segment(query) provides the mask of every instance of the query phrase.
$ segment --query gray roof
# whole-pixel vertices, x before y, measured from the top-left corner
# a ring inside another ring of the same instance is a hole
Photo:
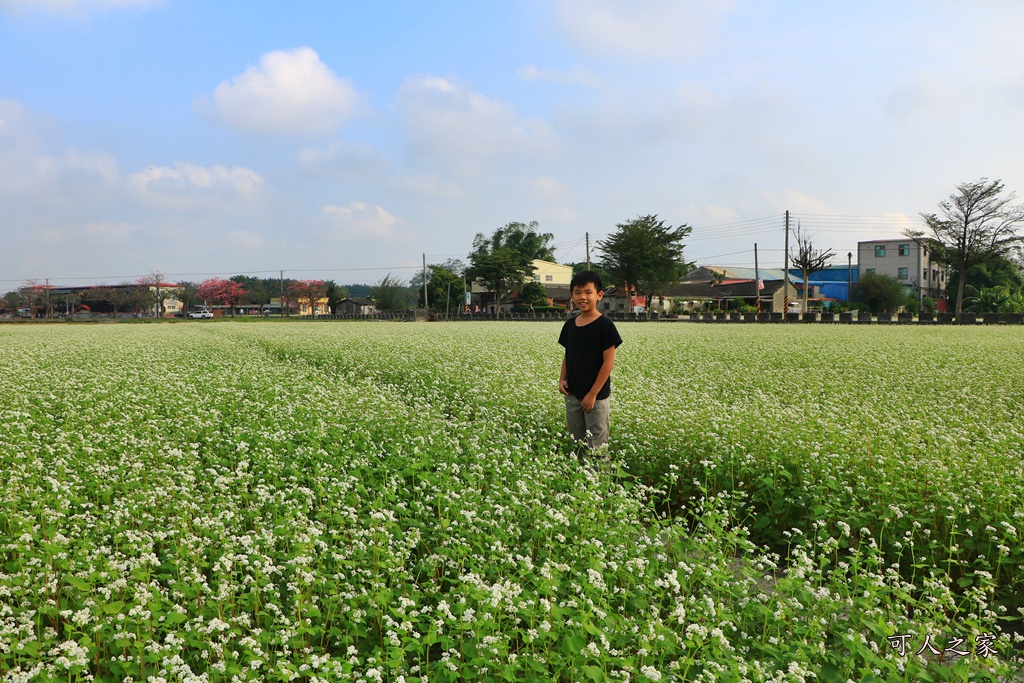
[[[765,281],[772,280],[784,280],[785,270],[781,268],[761,268],[757,269],[745,267],[702,266],[687,274],[684,278],[685,281],[712,281],[718,274],[727,280],[753,280],[756,276]],[[790,274],[790,281],[796,283],[802,282],[802,278]]]

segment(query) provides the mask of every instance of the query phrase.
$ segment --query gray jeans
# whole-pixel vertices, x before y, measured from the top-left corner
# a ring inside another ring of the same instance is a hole
[[[565,397],[567,425],[568,430],[575,440],[586,442],[590,450],[596,450],[605,445],[609,437],[610,414],[609,405],[609,399],[597,400],[592,411],[588,413],[583,410],[580,400],[570,394]]]

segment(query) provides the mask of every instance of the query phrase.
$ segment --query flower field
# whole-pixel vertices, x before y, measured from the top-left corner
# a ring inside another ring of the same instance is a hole
[[[564,434],[556,326],[546,323],[218,323],[0,326],[0,681],[406,681],[1020,681],[1024,592],[1024,340],[1017,328],[622,324],[612,391],[612,436],[609,461],[578,460]]]

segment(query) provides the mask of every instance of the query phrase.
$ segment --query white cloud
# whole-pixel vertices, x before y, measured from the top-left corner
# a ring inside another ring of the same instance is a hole
[[[327,205],[321,207],[321,218],[328,225],[328,230],[321,233],[321,236],[336,240],[351,238],[370,238],[382,240],[389,240],[400,236],[404,221],[390,213],[379,205],[371,205],[361,202],[351,202],[347,206]]]
[[[901,116],[923,115],[930,117],[947,113],[952,113],[950,107],[955,105],[957,99],[952,97],[942,78],[938,74],[928,73],[918,73],[896,85],[882,98],[886,111],[891,114]]]
[[[786,190],[779,193],[771,193],[767,192],[761,193],[764,205],[770,207],[780,214],[788,210],[793,214],[833,215],[838,214],[825,200],[809,196],[804,193],[793,190]]]
[[[612,53],[643,59],[659,59],[694,55],[702,51],[713,35],[713,27],[721,16],[733,8],[734,0],[555,0],[557,16],[564,31],[574,44],[591,53],[605,55]]]
[[[570,187],[563,182],[555,178],[546,176],[529,178],[526,182],[527,189],[535,198],[546,200],[562,200],[571,196],[572,192]]]
[[[83,232],[90,238],[102,239],[104,244],[108,244],[112,241],[120,241],[138,231],[138,226],[129,223],[121,222],[90,222],[85,225]]]
[[[289,135],[317,135],[331,132],[354,112],[358,97],[352,83],[331,71],[311,48],[302,47],[292,50],[271,51],[261,56],[259,67],[251,67],[230,82],[222,82],[213,93],[212,100],[198,103],[216,120],[230,127],[256,132]]]
[[[85,152],[74,149],[70,149],[65,152],[64,164],[65,168],[74,172],[83,172],[87,174],[97,176],[107,183],[113,184],[119,181],[120,173],[116,159],[110,153],[99,151]]]
[[[414,175],[400,178],[397,183],[398,187],[421,198],[432,199],[443,199],[450,200],[465,199],[467,195],[463,188],[457,184],[447,181],[435,175]]]
[[[599,79],[592,71],[578,64],[566,69],[542,68],[529,64],[519,69],[516,74],[523,80],[529,82],[535,81],[550,82],[569,85],[579,85],[593,88],[599,86]]]
[[[267,241],[263,235],[245,230],[236,230],[230,232],[227,236],[227,243],[232,248],[241,248],[249,250],[258,250],[263,249],[269,246]]]
[[[249,168],[218,165],[204,167],[185,162],[175,162],[174,166],[151,166],[142,171],[130,175],[127,179],[128,184],[134,191],[138,200],[147,205],[173,209],[185,209],[217,203],[234,203],[240,200],[249,200],[262,186],[263,180],[259,174]]]
[[[165,0],[0,0],[0,11],[13,14],[22,14],[32,11],[42,11],[52,14],[58,14],[69,15],[78,17],[120,9],[145,9],[162,7]]]
[[[352,145],[347,143],[337,142],[325,148],[304,148],[298,154],[299,164],[304,171],[313,175],[328,175],[339,174],[349,177],[366,177],[385,172],[389,166],[389,161],[374,148],[367,145]]]
[[[407,78],[399,93],[397,103],[410,135],[412,150],[429,162],[447,163],[466,173],[479,173],[479,163],[503,156],[507,158],[547,156],[557,147],[557,142],[547,123],[540,120],[519,118],[513,106],[487,97],[471,89],[444,78],[433,76]]]

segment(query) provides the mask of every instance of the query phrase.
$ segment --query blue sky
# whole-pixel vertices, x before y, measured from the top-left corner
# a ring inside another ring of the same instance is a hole
[[[622,222],[647,213],[694,227],[686,256],[703,264],[753,265],[753,244],[764,266],[782,265],[782,215],[788,209],[817,245],[834,248],[843,262],[858,240],[896,237],[965,181],[1001,177],[1010,190],[1024,191],[1021,123],[1024,119],[1024,4],[1012,0],[819,2],[771,0],[531,0],[484,2],[290,2],[167,0],[0,0],[0,293],[37,279],[57,284],[111,283],[159,271],[178,281],[245,273],[330,278],[343,283],[376,281],[389,271],[406,279],[420,263],[467,257],[473,237],[514,221],[535,222],[553,235],[559,261],[584,260],[584,234],[598,241]]]

